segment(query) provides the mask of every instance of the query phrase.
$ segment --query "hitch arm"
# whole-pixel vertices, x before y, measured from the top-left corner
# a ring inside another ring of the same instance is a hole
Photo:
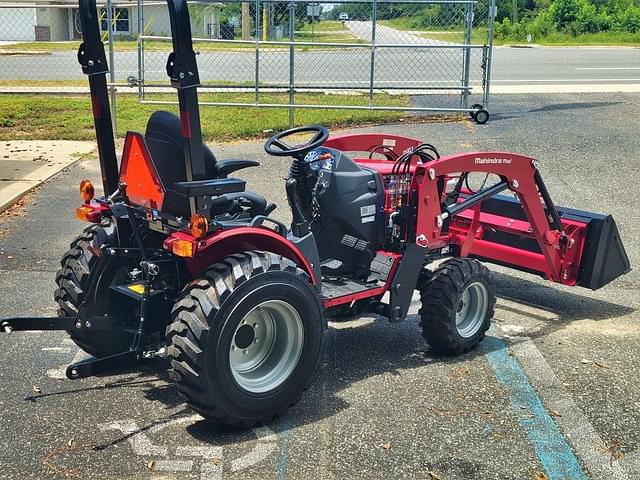
[[[0,319],[0,331],[7,333],[15,331],[53,331],[57,330],[64,331],[93,330],[110,330],[116,328],[116,323],[111,317],[105,316],[80,318],[74,317],[16,317]]]

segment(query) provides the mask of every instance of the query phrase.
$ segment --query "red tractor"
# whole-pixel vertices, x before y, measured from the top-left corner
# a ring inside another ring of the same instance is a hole
[[[331,135],[321,126],[302,127],[279,133],[265,142],[266,153],[293,158],[285,187],[293,219],[290,228],[269,217],[275,206],[259,195],[245,190],[245,181],[228,175],[258,162],[236,159],[220,161],[202,141],[197,96],[199,81],[186,0],[168,0],[174,47],[166,68],[179,97],[180,115],[157,111],[149,119],[145,135],[129,131],[118,169],[106,84],[107,63],[100,35],[95,0],[79,0],[84,41],[77,55],[90,85],[105,196],[96,199],[93,184],[85,180],[80,187],[83,203],[77,210],[78,217],[90,223],[62,259],[55,295],[59,316],[1,319],[2,330],[64,330],[93,358],[68,366],[67,377],[74,379],[133,366],[149,358],[167,357],[176,386],[193,409],[215,422],[245,427],[270,420],[296,402],[312,379],[321,359],[328,317],[373,312],[394,322],[405,320],[415,290],[421,294],[420,318],[424,337],[436,353],[458,354],[474,348],[483,338],[493,315],[495,296],[490,274],[480,259],[539,275],[553,282],[597,289],[631,269],[613,217],[554,206],[533,158],[506,152],[468,152],[442,158],[433,146],[411,138],[382,134]],[[470,180],[479,173],[485,179],[479,187]],[[309,137],[303,144],[290,138]]]

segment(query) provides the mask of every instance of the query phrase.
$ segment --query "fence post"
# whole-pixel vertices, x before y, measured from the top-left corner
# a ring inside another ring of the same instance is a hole
[[[116,93],[115,82],[115,75],[113,35],[113,15],[112,0],[106,0],[106,12],[108,36],[109,68],[110,76],[110,83],[109,88],[111,100],[111,113],[114,138],[117,137]]]
[[[462,90],[462,108],[468,108],[469,85],[471,50],[471,44],[474,14],[474,10],[473,3],[467,3],[465,6],[465,27],[464,50],[463,67]]]
[[[491,75],[491,69],[492,55],[494,32],[494,25],[497,9],[495,0],[491,0],[489,8],[487,31],[487,41],[488,45],[485,46],[486,52],[486,58],[484,76],[485,75],[483,105],[486,110],[489,102],[489,95]]]
[[[294,1],[289,4],[289,42],[290,40],[289,49],[289,88],[289,127],[293,128],[295,123],[294,114],[295,114],[294,110],[295,96],[294,92],[295,70],[295,62],[294,64],[295,50],[294,42],[295,38],[295,12],[296,6]]]
[[[256,14],[255,46],[255,100],[256,106],[259,102],[260,93],[259,90],[259,82],[260,60],[260,14],[259,16],[260,8],[260,0],[256,0],[255,4]]]
[[[140,38],[144,33],[144,28],[143,7],[142,0],[137,0],[137,30],[138,52],[138,82],[137,80],[139,102],[144,99],[143,83],[144,85],[144,40]]]
[[[369,84],[369,107],[373,107],[373,97],[374,83],[375,67],[376,45],[376,36],[377,14],[377,0],[373,0],[372,5],[372,12],[371,16],[372,22],[371,45],[370,75]]]

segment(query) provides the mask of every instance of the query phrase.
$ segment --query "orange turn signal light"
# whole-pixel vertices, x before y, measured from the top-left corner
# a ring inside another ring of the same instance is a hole
[[[191,232],[194,238],[199,239],[205,236],[208,231],[208,220],[203,216],[199,214],[195,214],[190,218]]]
[[[86,203],[90,202],[94,198],[95,190],[93,185],[91,181],[87,180],[82,180],[80,186],[80,195],[82,200]]]
[[[82,206],[76,209],[76,216],[79,220],[84,221],[89,221],[89,214],[93,211],[91,208]]]
[[[182,257],[188,257],[190,258],[194,256],[194,244],[192,241],[181,239],[175,239],[171,244],[172,253],[177,256]]]

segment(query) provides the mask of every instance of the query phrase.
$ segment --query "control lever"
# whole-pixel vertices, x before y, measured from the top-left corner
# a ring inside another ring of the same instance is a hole
[[[286,182],[286,190],[288,202],[291,208],[292,214],[292,218],[291,233],[297,237],[302,237],[309,233],[309,224],[303,212],[297,192],[297,180],[294,178],[289,178]]]

